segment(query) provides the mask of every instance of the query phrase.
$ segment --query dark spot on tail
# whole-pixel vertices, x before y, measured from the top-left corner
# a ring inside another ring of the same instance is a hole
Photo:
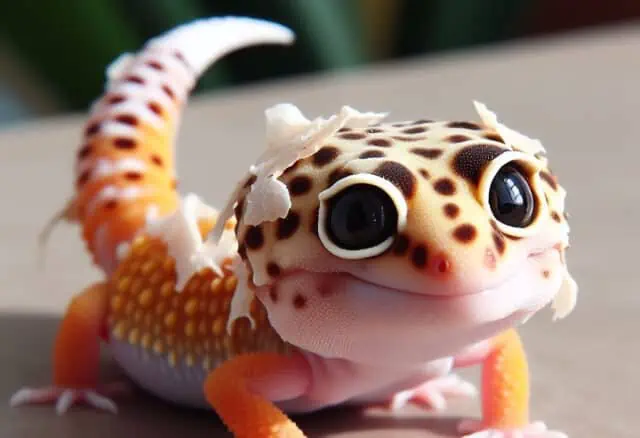
[[[144,80],[142,77],[135,75],[130,75],[124,78],[124,80],[127,82],[134,83],[142,85],[146,82]]]
[[[128,150],[133,149],[136,147],[136,142],[134,139],[122,137],[117,137],[119,138],[115,138],[113,142],[115,147],[122,149]]]
[[[427,131],[427,127],[421,126],[417,126],[415,127],[409,128],[402,130],[402,133],[407,134],[416,134],[423,133]]]
[[[156,165],[160,167],[163,167],[164,163],[162,158],[158,155],[157,154],[153,154],[151,157],[151,161]]]
[[[123,102],[127,99],[126,98],[125,96],[116,94],[117,95],[112,95],[108,97],[107,98],[106,100],[107,104],[111,105],[115,105]]]
[[[85,130],[85,136],[91,136],[97,133],[100,129],[100,123],[98,122],[93,122],[88,125]]]
[[[173,100],[175,100],[175,93],[168,85],[164,84],[161,88],[162,88],[163,92]]]
[[[119,115],[114,119],[119,123],[120,123],[131,126],[137,126],[139,122],[136,116],[128,114],[122,114],[124,115]]]
[[[89,144],[84,144],[79,150],[77,156],[79,160],[83,160],[84,159],[91,154],[92,150],[92,146]]]
[[[162,114],[162,108],[160,104],[152,101],[147,103],[147,107],[154,113],[159,116],[163,115]]]
[[[377,150],[369,150],[364,152],[358,157],[361,159],[380,158],[385,157],[385,153],[383,151]]]
[[[151,61],[147,61],[146,64],[149,67],[157,71],[163,71],[164,69],[164,67],[159,62],[152,60]]]
[[[130,181],[138,181],[142,179],[143,177],[143,175],[139,172],[131,171],[124,173],[125,178]]]

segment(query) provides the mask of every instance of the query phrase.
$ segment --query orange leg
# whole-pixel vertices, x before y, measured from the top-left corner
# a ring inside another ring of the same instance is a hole
[[[112,411],[116,410],[115,403],[98,393],[98,386],[100,339],[101,330],[105,322],[107,307],[107,285],[100,283],[89,287],[71,301],[59,329],[55,342],[53,356],[53,386],[41,388],[23,388],[14,395],[10,402],[12,406],[31,403],[48,403],[55,402],[58,413],[63,413],[75,402],[81,399],[97,408]]]
[[[286,356],[268,353],[259,353],[241,355],[227,361],[210,373],[204,387],[206,398],[235,437],[270,438],[304,438],[304,434],[272,401],[291,399],[303,394],[309,383],[309,370],[304,360],[297,356]]]
[[[543,437],[565,437],[563,433],[547,430],[543,422],[530,423],[529,416],[529,380],[528,365],[525,352],[520,337],[514,328],[504,332],[491,341],[491,345],[483,361],[482,384],[482,421],[466,421],[461,424],[461,431],[472,433],[470,437],[476,438],[493,437],[520,437],[524,438]]]

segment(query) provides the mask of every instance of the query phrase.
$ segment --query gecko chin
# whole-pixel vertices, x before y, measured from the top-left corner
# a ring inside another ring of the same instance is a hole
[[[563,272],[559,250],[551,249],[532,254],[512,270],[511,274],[495,286],[470,293],[448,295],[412,291],[376,284],[348,273],[324,273],[309,271],[296,271],[282,275],[276,283],[258,288],[258,296],[267,308],[271,324],[284,340],[304,350],[329,358],[341,358],[357,362],[392,366],[420,363],[454,355],[468,346],[493,336],[501,331],[518,324],[548,304],[560,288]]]

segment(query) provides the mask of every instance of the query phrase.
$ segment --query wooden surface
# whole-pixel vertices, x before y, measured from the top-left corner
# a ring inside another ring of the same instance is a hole
[[[263,109],[279,101],[293,101],[309,116],[333,113],[344,103],[362,110],[391,111],[391,118],[476,118],[471,102],[475,98],[488,104],[510,126],[542,139],[548,150],[554,170],[568,190],[573,243],[568,260],[581,289],[577,310],[568,320],[551,324],[549,311],[543,312],[522,328],[533,372],[533,416],[577,438],[638,437],[640,385],[638,374],[639,349],[640,271],[638,265],[640,202],[638,183],[640,104],[640,26],[633,26],[603,33],[581,35],[432,58],[330,76],[314,77],[195,98],[186,113],[179,141],[179,172],[182,191],[195,191],[214,204],[221,204],[235,177],[239,176],[263,145]],[[50,350],[58,319],[69,297],[98,276],[85,253],[77,229],[63,225],[54,232],[48,248],[46,268],[38,271],[36,235],[48,218],[63,204],[71,190],[73,157],[80,137],[82,117],[70,116],[21,126],[0,133],[0,190],[3,210],[0,216],[1,261],[0,324],[0,399],[6,400],[21,385],[49,383]],[[118,417],[77,408],[61,419],[49,408],[0,409],[0,435],[4,438],[51,436],[60,437],[133,437],[138,434],[158,438],[226,436],[217,418],[209,413],[180,410],[138,394],[132,399],[122,400]],[[410,437],[453,436],[453,417],[478,414],[476,403],[457,403],[441,420],[409,408],[396,416],[333,410],[301,419],[301,424],[311,436],[356,437],[385,436]]]

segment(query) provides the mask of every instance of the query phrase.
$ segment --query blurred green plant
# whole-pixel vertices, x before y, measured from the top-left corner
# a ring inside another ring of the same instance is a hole
[[[136,50],[148,39],[176,25],[201,17],[231,14],[252,16],[275,20],[291,27],[299,37],[293,47],[256,47],[232,54],[212,68],[200,81],[199,90],[210,90],[255,81],[317,71],[355,67],[379,60],[447,50],[506,39],[516,34],[519,24],[534,2],[522,0],[205,0],[68,0],[64,2],[53,0],[2,1],[0,16],[0,35],[59,97],[61,110],[84,110],[103,88],[105,67],[122,52]]]

